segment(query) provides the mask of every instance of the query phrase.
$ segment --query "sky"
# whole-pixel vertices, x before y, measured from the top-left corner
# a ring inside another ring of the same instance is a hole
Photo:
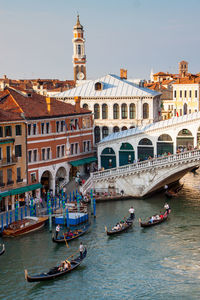
[[[0,26],[1,30],[0,51],[0,79],[5,75],[13,79],[47,78],[65,80],[73,79],[73,66],[72,61],[73,47],[72,43],[73,33],[73,27],[76,23],[77,12],[80,16],[80,22],[84,27],[86,55],[87,61],[86,67],[87,79],[96,79],[107,74],[114,74],[119,75],[121,67],[128,70],[128,78],[148,79],[152,68],[154,73],[160,71],[178,73],[178,61],[185,60],[189,62],[189,72],[195,73],[200,72],[199,50],[200,46],[200,20],[199,16],[200,6],[200,0],[99,0],[8,0],[0,0]]]

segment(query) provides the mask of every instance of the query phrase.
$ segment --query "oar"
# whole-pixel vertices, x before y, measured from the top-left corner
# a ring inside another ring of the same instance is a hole
[[[80,251],[78,249],[75,253],[65,259],[67,260],[72,257],[77,253]]]
[[[69,248],[69,246],[65,237],[65,236],[64,234],[64,238],[67,248]]]

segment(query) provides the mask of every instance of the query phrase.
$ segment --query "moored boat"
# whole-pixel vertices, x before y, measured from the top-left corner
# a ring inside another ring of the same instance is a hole
[[[119,225],[118,229],[117,227],[113,227],[109,232],[106,226],[105,225],[105,230],[107,234],[108,235],[112,235],[121,233],[125,231],[131,227],[133,223],[133,220],[129,218],[120,225]]]
[[[38,230],[44,226],[45,225],[45,221],[49,218],[47,217],[33,217],[29,216],[31,217],[25,217],[24,219],[16,221],[10,224],[7,228],[3,230],[3,236],[6,237],[14,237],[26,234],[30,232]]]
[[[0,252],[0,256],[4,254],[5,250],[5,245],[3,244],[2,250]]]
[[[68,242],[73,240],[83,235],[89,230],[90,224],[87,225],[79,229],[65,233],[61,235],[56,238],[54,234],[52,237],[52,241],[56,243],[65,243],[66,241]]]
[[[51,269],[46,273],[42,273],[37,275],[33,275],[33,276],[28,275],[28,271],[26,269],[25,271],[25,279],[29,282],[34,282],[50,280],[60,277],[72,271],[78,267],[86,256],[87,254],[87,249],[85,248],[83,253],[81,258],[80,255],[76,258],[70,261],[69,262],[67,258],[64,262],[68,263],[68,267],[65,269],[64,270],[61,266],[57,266]]]

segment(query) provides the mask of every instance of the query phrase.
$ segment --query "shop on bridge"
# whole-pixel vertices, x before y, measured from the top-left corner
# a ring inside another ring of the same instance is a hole
[[[183,130],[179,131],[177,138],[177,150],[191,150],[194,146],[194,137],[192,135],[191,131],[187,129],[181,129]]]
[[[172,154],[173,154],[173,142],[171,136],[167,134],[163,134],[159,136],[157,144],[157,155],[158,157],[163,155]]]
[[[101,167],[105,169],[115,168],[116,166],[116,157],[115,153],[113,149],[109,147],[108,147],[104,149],[101,154]]]
[[[148,159],[149,158],[153,158],[154,156],[154,148],[152,142],[152,141],[147,138],[143,138],[145,139],[140,140],[138,147],[138,160],[143,161]]]
[[[119,166],[121,166],[133,163],[135,159],[135,155],[133,147],[130,143],[122,143],[122,144],[119,151]]]

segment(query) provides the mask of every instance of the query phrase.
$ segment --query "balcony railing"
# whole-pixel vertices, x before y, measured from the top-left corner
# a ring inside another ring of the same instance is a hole
[[[0,165],[1,167],[15,164],[18,162],[18,157],[14,156],[10,157],[9,159],[5,158],[1,159],[0,161]]]

